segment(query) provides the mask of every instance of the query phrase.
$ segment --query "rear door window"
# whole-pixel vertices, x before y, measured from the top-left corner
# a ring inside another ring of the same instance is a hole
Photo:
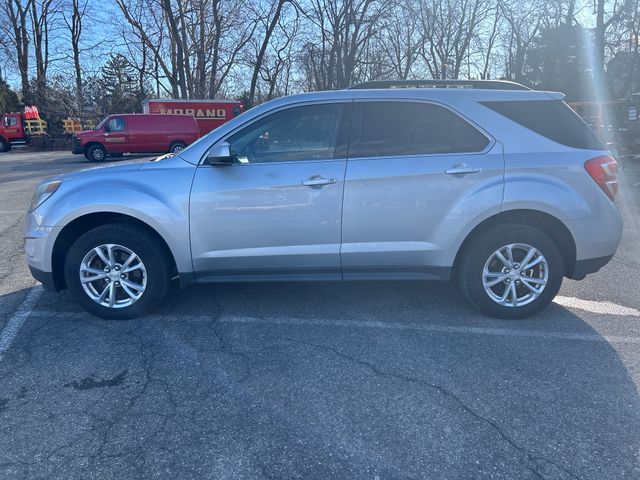
[[[591,129],[565,102],[557,100],[536,101],[499,101],[481,102],[486,106],[505,117],[555,142],[568,146],[581,149],[602,150],[606,148]]]
[[[479,152],[483,151],[489,143],[489,139],[480,131],[456,114],[445,108],[437,105],[418,102],[356,102],[349,149],[349,158],[401,156]]]

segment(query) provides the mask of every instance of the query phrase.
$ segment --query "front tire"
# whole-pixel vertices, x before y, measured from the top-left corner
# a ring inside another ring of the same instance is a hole
[[[0,138],[0,153],[5,152],[9,152],[11,149],[11,145],[3,139]]]
[[[525,318],[540,312],[550,304],[560,288],[564,274],[564,265],[562,256],[558,247],[545,233],[531,226],[520,224],[503,224],[484,231],[474,237],[464,251],[458,271],[460,287],[469,301],[481,311],[491,316],[506,319],[516,319]]]
[[[86,154],[86,158],[90,161],[96,162],[100,162],[104,161],[107,155],[105,148],[101,145],[92,145],[87,148]]]
[[[170,149],[170,153],[175,154],[179,153],[179,152],[185,148],[186,148],[186,144],[180,141],[176,141],[171,144]]]
[[[156,307],[166,295],[169,287],[171,269],[167,254],[155,238],[143,229],[128,224],[107,224],[93,229],[79,237],[70,248],[65,261],[64,272],[66,284],[72,296],[80,306],[93,315],[106,319],[130,319],[144,315]]]

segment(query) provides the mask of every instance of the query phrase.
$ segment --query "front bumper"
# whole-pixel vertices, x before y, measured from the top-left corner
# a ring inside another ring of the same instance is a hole
[[[27,262],[29,266],[32,270],[32,274],[37,280],[42,281],[33,271],[36,270],[45,273],[52,273],[52,253],[55,240],[63,227],[47,227],[40,224],[42,219],[32,212],[29,212],[25,219],[24,243]]]

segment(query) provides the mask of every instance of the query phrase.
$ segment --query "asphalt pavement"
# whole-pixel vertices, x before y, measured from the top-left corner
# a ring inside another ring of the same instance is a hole
[[[629,165],[622,175],[621,193],[617,201],[626,221],[622,246],[610,264],[581,282],[565,280],[557,301],[541,314],[525,321],[492,320],[471,309],[452,285],[420,282],[272,283],[196,286],[172,293],[155,314],[138,320],[108,322],[82,312],[65,293],[47,293],[30,278],[23,254],[22,219],[36,182],[47,176],[90,166],[82,157],[61,153],[11,152],[0,156],[0,479],[372,479],[640,479],[640,166]]]

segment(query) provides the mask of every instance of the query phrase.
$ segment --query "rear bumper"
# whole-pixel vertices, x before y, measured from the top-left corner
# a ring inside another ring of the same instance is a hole
[[[29,266],[30,271],[32,276],[43,285],[46,290],[51,291],[57,291],[58,289],[55,284],[54,277],[52,272],[46,272],[31,266]]]
[[[610,261],[613,255],[606,256],[597,258],[581,260],[577,260],[573,273],[568,277],[575,280],[580,280],[586,277],[587,274],[594,273],[598,271]]]

